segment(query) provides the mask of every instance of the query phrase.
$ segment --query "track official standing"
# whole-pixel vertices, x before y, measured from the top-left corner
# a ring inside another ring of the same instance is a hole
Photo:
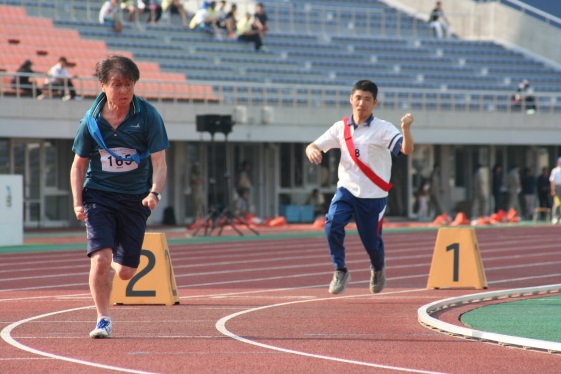
[[[552,169],[549,180],[551,185],[551,194],[553,198],[552,213],[552,223],[555,224],[559,223],[561,219],[561,212],[559,211],[561,208],[561,157],[559,157],[557,161],[557,166]]]
[[[362,79],[353,86],[350,97],[350,103],[352,107],[352,116],[338,121],[323,134],[306,148],[306,155],[313,164],[321,164],[322,153],[334,148],[341,148],[341,157],[338,170],[338,184],[336,194],[332,200],[326,217],[325,230],[328,244],[335,270],[329,289],[332,294],[342,293],[351,278],[345,262],[345,228],[354,213],[359,235],[370,260],[371,273],[370,288],[371,293],[380,293],[384,287],[386,278],[385,273],[384,244],[382,238],[382,227],[383,217],[386,210],[388,191],[391,186],[389,182],[391,175],[392,157],[402,153],[408,155],[412,153],[414,143],[410,128],[414,120],[413,116],[407,112],[401,119],[401,132],[389,122],[373,117],[373,110],[376,106],[378,89],[374,82]]]
[[[75,156],[71,169],[71,183],[76,219],[85,221],[88,241],[87,253],[90,258],[89,286],[97,311],[97,324],[89,336],[93,338],[107,338],[111,337],[112,323],[109,311],[109,303],[114,271],[124,281],[133,277],[139,265],[142,245],[146,228],[147,219],[159,203],[167,174],[165,151],[170,146],[162,118],[154,107],[134,94],[135,83],[141,78],[137,65],[128,58],[120,56],[109,56],[96,64],[96,75],[100,83],[102,92],[97,98],[81,122],[74,141],[73,149]]]

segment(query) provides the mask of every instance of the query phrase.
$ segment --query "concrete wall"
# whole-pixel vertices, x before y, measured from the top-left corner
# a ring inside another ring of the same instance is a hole
[[[561,29],[549,25],[532,17],[505,5],[495,2],[477,3],[471,0],[442,0],[443,9],[452,26],[455,33],[463,39],[489,39],[498,41],[508,45],[517,46],[537,56],[542,57],[552,64],[561,68],[561,39],[557,36],[561,35]],[[403,10],[426,21],[436,2],[435,0],[383,0],[388,4]]]
[[[426,144],[439,144],[552,145],[561,144],[558,115],[538,111],[536,114],[487,112],[456,112],[412,111],[416,119],[413,130],[416,142]],[[27,98],[20,99],[5,97],[0,100],[0,137],[55,139],[73,139],[79,122],[91,103],[87,100],[83,102],[62,102],[58,100],[49,100],[37,101]],[[329,108],[271,109],[272,123],[262,125],[263,108],[258,106],[247,108],[247,123],[236,124],[227,140],[235,142],[308,142],[313,140],[337,120],[352,113],[349,107]],[[235,107],[226,105],[155,103],[165,122],[170,140],[177,141],[210,141],[210,135],[196,132],[196,116],[203,114],[226,114],[235,115]],[[391,122],[398,126],[405,110],[377,108],[374,115]],[[222,134],[216,134],[217,140],[221,140]]]

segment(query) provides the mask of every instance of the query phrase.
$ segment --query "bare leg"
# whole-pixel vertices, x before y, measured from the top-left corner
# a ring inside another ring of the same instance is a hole
[[[109,311],[110,297],[112,289],[114,274],[117,273],[120,278],[124,280],[130,280],[134,275],[137,269],[125,266],[112,262],[112,251],[109,247],[93,253],[91,257],[91,265],[89,279],[90,291],[96,307],[98,318],[102,316],[109,316]]]
[[[102,316],[109,316],[109,301],[112,287],[113,277],[113,272],[111,268],[112,258],[112,251],[109,247],[95,252],[91,256],[91,265],[89,277],[89,281],[90,291],[96,307],[98,318]]]

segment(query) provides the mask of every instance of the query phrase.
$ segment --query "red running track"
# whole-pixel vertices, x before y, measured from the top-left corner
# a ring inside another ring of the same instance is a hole
[[[174,306],[117,306],[113,308],[114,331],[112,339],[94,340],[87,337],[95,322],[95,313],[87,286],[88,260],[82,251],[8,254],[0,255],[0,326],[3,338],[0,342],[0,373],[96,373],[101,372],[200,373],[389,373],[402,372],[425,373],[559,373],[561,355],[512,348],[445,335],[422,326],[417,322],[417,308],[428,303],[455,296],[488,291],[471,289],[425,290],[437,231],[385,232],[388,282],[382,294],[373,295],[368,292],[369,271],[367,258],[356,235],[347,237],[347,262],[353,279],[344,295],[330,295],[326,290],[333,272],[323,236],[271,238],[190,244],[188,240],[168,240],[181,303]],[[553,226],[477,229],[477,237],[490,290],[517,288],[561,283],[559,248],[559,228]],[[458,319],[447,314],[447,323]]]

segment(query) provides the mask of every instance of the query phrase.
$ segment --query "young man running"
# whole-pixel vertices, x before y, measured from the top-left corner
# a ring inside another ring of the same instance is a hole
[[[320,164],[322,159],[322,153],[334,148],[341,148],[341,157],[338,170],[338,181],[337,190],[326,215],[325,232],[335,270],[329,289],[332,294],[343,293],[351,278],[345,262],[345,249],[344,244],[345,228],[354,213],[359,235],[363,245],[370,258],[371,275],[370,286],[371,293],[380,293],[384,287],[386,278],[385,271],[384,244],[382,238],[382,229],[383,217],[386,209],[388,192],[391,186],[389,182],[391,175],[392,157],[402,154],[410,155],[413,151],[413,140],[410,129],[414,119],[409,112],[401,118],[401,132],[391,123],[374,117],[372,113],[377,104],[377,96],[378,88],[374,82],[362,79],[353,86],[350,97],[350,102],[353,111],[352,116],[338,121],[323,134],[306,148],[306,154],[311,163]]]

